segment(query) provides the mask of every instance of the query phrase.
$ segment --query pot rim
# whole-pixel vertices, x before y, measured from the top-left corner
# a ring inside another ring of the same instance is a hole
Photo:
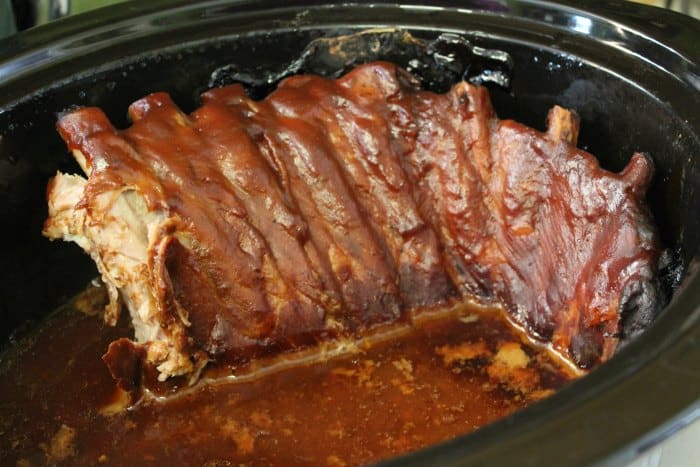
[[[626,346],[609,362],[548,398],[472,433],[383,463],[387,465],[464,464],[506,465],[574,465],[629,460],[700,417],[700,275],[692,261],[685,280],[663,313],[644,335]],[[75,56],[98,51],[117,34],[126,40],[135,40],[177,25],[179,21],[207,21],[210,15],[252,15],[262,12],[289,15],[309,8],[332,9],[334,14],[380,8],[417,16],[438,9],[456,10],[461,14],[495,18],[502,21],[514,18],[575,34],[575,17],[606,26],[606,42],[657,67],[682,82],[696,100],[700,91],[700,22],[689,17],[658,8],[612,1],[596,1],[582,9],[572,1],[558,3],[530,0],[484,2],[477,0],[463,2],[444,0],[426,5],[414,1],[392,2],[342,2],[330,4],[317,0],[284,2],[245,0],[232,1],[212,0],[194,2],[183,0],[155,0],[147,2],[128,2],[66,18],[28,30],[0,41],[0,97],[0,112],[22,97],[22,84],[27,77],[47,74],[29,91],[36,92],[51,84],[51,70]],[[700,133],[700,121],[698,117],[688,120],[697,138]],[[478,5],[503,5],[511,10],[486,11]],[[684,110],[686,115],[692,114],[692,103]]]

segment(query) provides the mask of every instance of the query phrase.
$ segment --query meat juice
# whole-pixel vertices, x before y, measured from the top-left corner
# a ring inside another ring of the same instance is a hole
[[[386,332],[388,337],[343,344],[310,353],[285,355],[254,366],[208,368],[194,387],[163,386],[145,393],[131,406],[128,395],[118,389],[101,359],[110,341],[133,334],[125,318],[115,327],[106,326],[98,314],[106,299],[102,288],[92,288],[55,313],[1,357],[0,464],[5,465],[272,465],[355,465],[388,458],[466,434],[549,395],[575,377],[573,371],[546,349],[531,342],[504,319],[502,311],[464,303]]]

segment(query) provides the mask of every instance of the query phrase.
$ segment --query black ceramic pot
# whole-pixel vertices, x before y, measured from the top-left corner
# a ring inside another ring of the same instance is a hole
[[[190,2],[158,0],[123,4],[71,18],[0,41],[0,227],[4,240],[0,245],[0,332],[5,347],[52,309],[82,288],[97,273],[89,260],[75,245],[50,243],[39,235],[46,210],[43,189],[56,170],[77,171],[54,129],[57,113],[75,105],[99,105],[117,125],[126,126],[126,105],[151,91],[168,91],[184,110],[194,109],[199,93],[210,85],[212,71],[229,64],[241,76],[271,76],[297,58],[311,39],[379,27],[397,27],[429,40],[444,32],[460,34],[477,46],[507,51],[513,59],[511,87],[491,89],[497,114],[543,129],[547,109],[555,103],[577,110],[582,118],[581,146],[599,156],[606,167],[618,171],[636,149],[653,155],[658,171],[648,199],[664,240],[675,258],[665,280],[675,292],[668,307],[642,336],[624,348],[609,362],[545,400],[474,433],[392,461],[408,465],[578,465],[629,460],[692,420],[700,410],[700,277],[696,271],[700,229],[700,22],[663,10],[615,1],[591,2],[584,8],[533,0],[491,0],[385,3],[349,3],[245,1]],[[386,44],[388,54],[401,53]]]

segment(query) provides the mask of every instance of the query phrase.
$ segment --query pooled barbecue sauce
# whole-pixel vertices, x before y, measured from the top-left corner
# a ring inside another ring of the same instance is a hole
[[[118,390],[101,358],[110,342],[133,332],[123,318],[116,327],[105,326],[95,313],[105,302],[103,289],[93,287],[50,317],[30,335],[2,355],[0,386],[0,464],[5,465],[281,465],[341,465],[360,464],[390,457],[444,441],[483,426],[554,392],[574,376],[547,350],[531,344],[503,318],[502,311],[463,304],[439,313],[423,313],[418,321],[391,331],[387,338],[346,343],[342,352],[329,347],[314,354],[289,354],[255,368],[213,368],[195,387],[171,389],[167,397],[148,392],[131,408],[126,393]]]

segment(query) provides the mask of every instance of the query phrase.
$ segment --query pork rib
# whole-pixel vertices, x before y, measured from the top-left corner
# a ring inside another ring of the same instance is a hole
[[[209,360],[237,361],[347,335],[357,336],[421,310],[468,298],[503,304],[513,320],[585,369],[610,358],[630,322],[641,328],[662,304],[655,277],[659,248],[643,199],[654,168],[649,158],[637,153],[619,175],[601,169],[593,156],[576,148],[579,122],[575,114],[556,106],[550,112],[546,134],[495,116],[486,89],[459,82],[446,95],[422,91],[414,77],[391,64],[379,62],[361,66],[336,81],[306,74],[285,79],[264,101],[251,101],[238,84],[205,92],[202,106],[190,115],[183,114],[165,93],[155,93],[129,107],[132,126],[117,131],[98,108],[80,108],[61,117],[57,127],[88,178],[58,173],[48,187],[49,214],[43,234],[76,242],[94,258],[111,295],[105,319],[115,322],[122,301],[130,311],[141,358],[158,369],[161,378],[193,374]]]

